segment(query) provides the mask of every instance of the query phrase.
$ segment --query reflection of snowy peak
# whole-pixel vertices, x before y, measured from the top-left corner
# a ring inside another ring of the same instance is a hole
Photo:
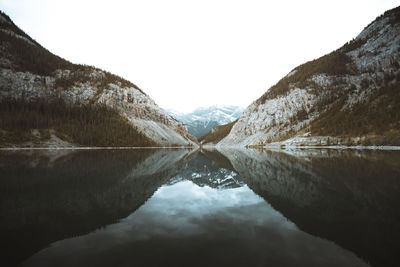
[[[238,180],[239,176],[238,174],[232,171],[222,168],[212,171],[208,171],[205,167],[205,170],[201,172],[192,172],[191,177],[184,177],[190,180],[194,183],[200,186],[208,186],[214,188],[221,189],[225,189],[241,187],[244,184]]]
[[[187,126],[189,133],[197,137],[201,137],[208,132],[215,126],[229,123],[235,120],[240,116],[243,111],[243,108],[235,106],[213,106],[205,108],[199,108],[189,113],[181,113],[170,110],[167,112],[172,116],[182,122]]]
[[[169,184],[174,184],[181,181],[185,180],[189,180],[201,187],[208,186],[212,188],[223,189],[235,188],[243,186],[244,184],[241,180],[240,176],[236,172],[223,168],[218,167],[203,156],[199,155],[194,159],[189,162],[187,168],[181,173],[170,180]]]

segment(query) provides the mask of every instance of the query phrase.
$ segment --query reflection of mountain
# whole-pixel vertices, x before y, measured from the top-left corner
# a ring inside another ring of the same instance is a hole
[[[304,151],[298,156],[280,152],[245,150],[222,150],[221,152],[229,159],[246,184],[255,192],[264,198],[275,208],[304,231],[333,241],[343,247],[353,251],[361,257],[368,260],[373,266],[396,266],[398,262],[397,256],[400,248],[398,241],[400,237],[400,213],[398,207],[400,200],[400,157],[399,153],[371,151],[367,152],[321,150],[308,152]]]
[[[244,185],[241,179],[237,173],[230,168],[226,168],[217,163],[217,164],[207,158],[208,153],[202,153],[190,161],[185,169],[178,175],[172,179],[169,183],[174,184],[180,181],[189,180],[198,185],[202,187],[207,186],[214,188],[221,189],[236,188]]]
[[[354,254],[339,247],[332,242],[308,234],[299,229],[246,186],[224,190],[215,189],[207,186],[201,187],[190,181],[183,181],[172,185],[165,185],[159,188],[148,201],[128,217],[108,226],[83,236],[58,241],[25,261],[23,266],[31,267],[106,266],[134,266],[157,267],[161,266],[220,267],[243,267],[262,266],[295,267],[301,266],[314,267],[365,267],[369,266],[359,259]]]
[[[113,259],[120,257],[137,262],[136,255],[146,263],[150,254],[157,264],[168,259],[172,262],[188,262],[202,253],[201,258],[194,263],[203,266],[212,259],[212,263],[218,263],[218,259],[227,265],[252,266],[248,263],[270,263],[277,258],[294,266],[327,266],[317,260],[330,261],[330,257],[346,255],[353,259],[352,253],[342,253],[323,239],[332,241],[376,266],[395,266],[399,248],[396,243],[400,235],[400,214],[398,208],[400,201],[400,156],[399,152],[320,150],[296,150],[283,152],[242,150],[203,151],[198,153],[182,150],[114,150],[42,152],[0,152],[0,236],[6,265],[14,265],[52,242],[67,239],[52,245],[50,251],[62,251],[61,243],[83,255],[101,262],[109,256]],[[83,234],[93,238],[86,252],[79,244],[85,244],[85,237],[68,238]],[[354,266],[342,258],[341,266]],[[63,255],[70,256],[72,250],[65,249]],[[306,262],[315,264],[299,264],[299,257]],[[255,194],[251,190],[264,198],[274,209]],[[106,247],[104,251],[98,252],[97,247]],[[93,251],[103,257],[94,257]],[[293,222],[303,231],[298,231]],[[286,260],[288,254],[294,257]],[[285,264],[271,264],[278,267]],[[92,231],[101,227],[102,231]],[[333,250],[340,254],[330,254]],[[165,238],[159,238],[162,232]]]
[[[187,150],[111,150],[77,151],[57,158],[55,152],[50,161],[46,153],[30,153],[0,152],[0,171],[1,175],[0,184],[0,210],[2,217],[0,221],[0,234],[2,242],[2,250],[6,258],[2,260],[10,265],[14,265],[52,242],[69,237],[87,233],[125,217],[133,212],[140,206],[163,184],[183,168],[191,157]]]

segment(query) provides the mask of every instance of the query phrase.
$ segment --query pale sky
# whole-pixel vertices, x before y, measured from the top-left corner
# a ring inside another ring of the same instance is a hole
[[[0,9],[9,15],[14,22],[35,40],[55,54],[72,62],[96,66],[121,76],[135,83],[156,101],[161,107],[186,112],[201,106],[220,105],[236,105],[245,107],[262,95],[267,89],[298,65],[321,56],[332,51],[358,35],[364,27],[385,11],[400,5],[400,0],[338,0],[334,1],[310,0],[297,1],[209,0],[194,1],[186,0],[153,0],[131,1],[115,0],[111,1],[89,0],[0,0]]]

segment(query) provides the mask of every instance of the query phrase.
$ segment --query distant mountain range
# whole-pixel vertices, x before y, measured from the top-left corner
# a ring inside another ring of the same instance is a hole
[[[340,48],[317,59],[305,63],[295,68],[268,90],[258,99],[248,106],[237,122],[221,127],[216,127],[202,142],[220,146],[285,146],[375,145],[400,145],[400,6],[384,13],[371,23],[354,39],[345,44]]]
[[[166,110],[170,115],[176,119],[184,123],[187,127],[190,134],[199,138],[209,132],[213,127],[229,123],[237,119],[242,113],[244,109],[240,107],[236,106],[220,106],[214,105],[214,106],[198,108],[193,111],[189,113],[182,113],[171,110]]]

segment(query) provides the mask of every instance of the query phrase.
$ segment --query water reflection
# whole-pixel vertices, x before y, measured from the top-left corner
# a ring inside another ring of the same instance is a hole
[[[69,237],[88,233],[98,228],[114,222],[129,215],[145,202],[158,188],[185,167],[193,153],[185,150],[111,150],[77,151],[66,150],[50,151],[0,151],[0,208],[1,216],[0,225],[1,249],[3,253],[2,262],[9,266],[15,265],[52,242]]]
[[[396,151],[374,151],[317,149],[315,150],[296,150],[290,151],[221,150],[244,180],[248,186],[267,201],[302,230],[317,236],[328,239],[353,252],[374,266],[398,266],[398,252],[400,248],[398,241],[400,237],[400,212],[398,208],[400,203],[400,153]]]
[[[1,189],[1,238],[6,241],[10,262],[14,264],[29,256],[23,266],[267,266],[369,266],[395,266],[398,247],[396,243],[400,235],[400,216],[397,208],[400,203],[400,152],[317,150],[269,151],[241,150],[200,151],[180,150],[138,150],[110,151],[81,151],[61,154],[11,153],[0,152]]]
[[[189,180],[196,184],[200,186],[208,186],[212,188],[222,189],[235,188],[243,186],[244,184],[239,175],[233,169],[220,164],[218,161],[210,161],[211,152],[202,151],[203,153],[198,154],[195,160],[191,160],[188,164],[185,170],[183,171],[173,179],[170,180],[170,184],[172,184],[181,181]],[[220,154],[218,154],[219,159],[224,157]]]
[[[42,251],[26,262],[26,266],[105,266],[114,265],[117,260],[119,266],[141,265],[139,266],[264,266],[270,264],[274,266],[342,266],[347,264],[354,266],[366,266],[351,253],[344,250],[328,241],[317,238],[298,230],[296,226],[287,220],[246,186],[231,189],[221,190],[207,186],[201,187],[190,181],[183,181],[174,184],[161,187],[152,198],[131,215],[120,222],[85,236],[61,241]]]

